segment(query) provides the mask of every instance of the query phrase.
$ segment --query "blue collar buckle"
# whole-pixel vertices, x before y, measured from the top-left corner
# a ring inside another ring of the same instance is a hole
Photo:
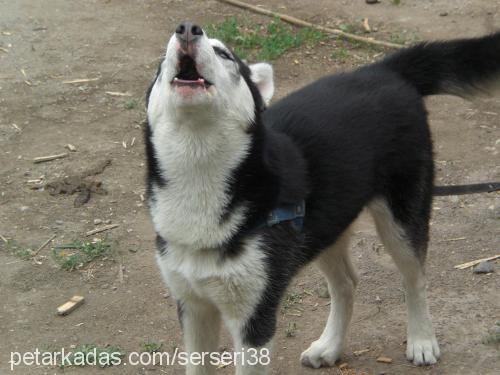
[[[301,232],[303,228],[303,221],[305,214],[305,201],[302,201],[298,204],[289,204],[280,206],[271,211],[268,215],[264,222],[261,222],[258,228],[271,227],[282,222],[289,221],[291,222],[293,226],[297,231]]]

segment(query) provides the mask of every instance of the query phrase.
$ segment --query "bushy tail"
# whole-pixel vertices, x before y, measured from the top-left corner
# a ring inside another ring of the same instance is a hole
[[[411,83],[423,96],[437,94],[449,94],[461,96],[468,96],[480,92],[488,92],[495,87],[495,81],[500,81],[500,32],[491,35],[479,38],[437,42],[423,43],[395,53],[382,61],[385,66],[398,73],[407,81]]]

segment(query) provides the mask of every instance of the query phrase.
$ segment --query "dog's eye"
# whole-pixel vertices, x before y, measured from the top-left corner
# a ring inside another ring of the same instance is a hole
[[[218,47],[213,47],[215,53],[224,59],[225,59],[233,61],[233,58],[229,53],[222,49]]]

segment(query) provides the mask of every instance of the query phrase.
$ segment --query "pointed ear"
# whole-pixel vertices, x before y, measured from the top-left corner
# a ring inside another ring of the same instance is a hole
[[[251,73],[251,79],[256,85],[259,90],[264,101],[266,105],[268,105],[274,93],[273,69],[271,65],[266,63],[257,63],[249,66]]]

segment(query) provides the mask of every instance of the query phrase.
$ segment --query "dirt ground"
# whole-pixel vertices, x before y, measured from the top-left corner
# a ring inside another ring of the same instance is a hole
[[[125,352],[138,351],[143,341],[163,342],[163,351],[183,345],[174,302],[163,284],[155,264],[154,236],[144,201],[144,153],[140,124],[144,117],[144,93],[169,36],[179,21],[189,19],[205,24],[238,14],[260,23],[268,20],[213,1],[161,0],[15,0],[0,0],[0,201],[0,235],[34,249],[55,234],[54,245],[85,238],[85,232],[95,228],[94,219],[111,222],[120,226],[108,232],[116,250],[114,260],[101,260],[84,270],[70,272],[61,270],[51,257],[49,246],[41,251],[36,262],[14,257],[0,240],[0,375],[10,373],[8,363],[10,351],[50,350],[88,343],[121,347]],[[500,208],[499,194],[435,198],[427,269],[430,306],[443,356],[438,365],[418,369],[405,360],[405,309],[399,275],[388,256],[380,248],[370,219],[361,217],[352,246],[352,256],[361,278],[348,347],[343,359],[356,373],[381,374],[490,374],[500,373],[500,355],[498,347],[482,344],[487,332],[500,318],[500,270],[490,275],[476,275],[469,270],[455,270],[454,265],[498,253]],[[488,0],[402,0],[398,7],[389,0],[370,6],[364,0],[340,1],[265,1],[267,7],[331,27],[343,23],[359,25],[366,16],[379,38],[428,39],[476,36],[500,28],[500,2]],[[472,102],[450,97],[433,97],[428,102],[436,154],[437,183],[468,183],[500,179],[500,98],[480,99]],[[301,367],[298,356],[321,332],[329,309],[316,291],[322,282],[319,273],[310,265],[296,278],[288,291],[303,298],[280,314],[271,374],[337,374],[338,368],[313,370]],[[326,73],[336,73],[379,58],[381,53],[354,48],[343,62],[331,57],[337,42],[331,39],[313,48],[293,51],[274,62],[278,98]],[[93,194],[89,203],[75,209],[72,195],[50,195],[47,191],[31,189],[29,181],[44,176],[46,181],[83,171],[109,157],[113,163],[95,178],[101,180],[108,195]],[[34,366],[15,369],[17,374],[182,374],[182,367],[155,367],[65,368]],[[84,305],[67,317],[58,317],[54,309],[76,293],[87,297]],[[69,142],[78,148],[66,158],[34,165],[33,157],[62,153]],[[393,364],[376,363],[379,354],[393,358]],[[285,335],[290,323],[297,324],[293,338]],[[232,348],[228,334],[222,335],[221,346]],[[113,96],[105,92],[130,92],[131,97]],[[84,78],[96,79],[76,84],[64,81]],[[232,368],[218,370],[222,375],[234,372]],[[353,352],[371,349],[358,357]]]

